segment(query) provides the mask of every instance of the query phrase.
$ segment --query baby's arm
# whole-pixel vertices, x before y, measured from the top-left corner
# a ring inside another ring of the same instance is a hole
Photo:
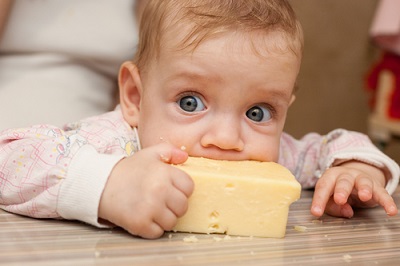
[[[318,217],[325,211],[332,215],[349,217],[353,215],[353,209],[349,206],[360,207],[365,207],[378,204],[383,206],[389,215],[394,215],[397,211],[390,194],[392,194],[398,185],[400,172],[399,167],[395,162],[378,150],[366,136],[362,134],[338,129],[324,136],[313,133],[307,135],[299,141],[284,133],[281,140],[281,152],[279,162],[290,169],[305,189],[315,187],[313,206],[311,212]],[[336,196],[332,194],[337,191]]]
[[[120,161],[114,168],[108,180],[100,201],[99,210],[99,218],[100,218],[122,227],[132,234],[147,238],[156,238],[162,235],[166,230],[170,230],[175,226],[178,217],[180,217],[186,212],[188,204],[188,198],[191,194],[194,188],[194,184],[191,178],[184,172],[170,165],[183,163],[188,157],[187,153],[166,143],[164,143],[148,148],[144,149],[135,154]]]
[[[97,216],[98,202],[108,176],[113,166],[124,156],[122,151],[117,154],[101,154],[82,136],[78,134],[75,130],[65,131],[55,127],[44,125],[40,125],[29,128],[6,130],[0,133],[0,206],[7,211],[37,218],[55,218],[76,219],[93,224],[97,224]],[[90,138],[97,140],[95,136],[91,134]],[[89,135],[89,130],[83,132]]]
[[[72,124],[64,130],[46,125],[39,125],[28,128],[6,130],[0,133],[0,208],[23,215],[39,218],[59,218],[79,220],[97,226],[105,226],[98,223],[98,211],[100,198],[108,177],[118,161],[135,151],[135,139],[131,129],[122,118],[121,112],[115,111],[96,117],[92,117],[78,123]]]
[[[90,118],[80,123],[74,124],[64,131],[55,127],[42,125],[24,129],[10,129],[0,133],[0,207],[11,212],[38,218],[60,218],[78,220],[100,227],[108,226],[107,221],[124,228],[133,234],[149,238],[157,237],[174,226],[178,217],[182,216],[186,211],[188,198],[193,189],[193,182],[186,173],[170,165],[185,162],[188,153],[164,143],[135,153],[135,137],[130,127],[123,120],[119,112],[111,112],[98,117]]]

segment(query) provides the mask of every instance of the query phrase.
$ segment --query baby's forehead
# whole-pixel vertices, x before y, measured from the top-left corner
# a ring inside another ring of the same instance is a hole
[[[159,54],[182,53],[192,53],[198,49],[198,48],[215,39],[223,39],[225,51],[229,54],[230,50],[234,51],[236,54],[238,50],[242,50],[244,54],[251,52],[260,57],[268,56],[272,53],[281,54],[291,53],[301,59],[302,49],[302,43],[281,30],[271,30],[267,31],[257,30],[249,31],[234,29],[228,29],[201,36],[191,36],[189,39],[190,33],[187,25],[182,27],[179,32],[172,30],[164,33],[162,43]]]

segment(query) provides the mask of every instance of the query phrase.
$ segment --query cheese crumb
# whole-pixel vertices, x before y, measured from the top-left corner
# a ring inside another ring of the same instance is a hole
[[[197,237],[195,236],[190,236],[188,237],[184,237],[183,240],[184,242],[189,243],[195,243],[199,241]]]
[[[305,226],[296,225],[295,227],[294,225],[294,230],[298,231],[299,232],[306,232],[307,231],[307,227]]]
[[[171,159],[162,154],[160,154],[160,159],[164,162],[169,163],[170,160]]]
[[[343,255],[343,260],[346,262],[351,262],[352,260],[352,256],[350,254],[347,254]]]

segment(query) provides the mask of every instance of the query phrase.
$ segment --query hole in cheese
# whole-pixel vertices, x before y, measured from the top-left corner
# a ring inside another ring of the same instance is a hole
[[[225,189],[227,192],[231,192],[235,190],[235,185],[232,183],[228,183],[225,185]]]
[[[214,210],[215,211],[211,212],[209,216],[211,221],[216,220],[218,220],[219,214],[219,212]]]
[[[220,225],[217,223],[211,223],[210,225],[209,223],[208,229],[208,233],[213,233],[220,232]]]

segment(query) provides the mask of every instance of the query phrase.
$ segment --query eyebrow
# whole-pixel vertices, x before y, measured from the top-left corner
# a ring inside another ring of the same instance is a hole
[[[172,81],[178,79],[198,80],[205,80],[214,82],[218,82],[222,80],[220,76],[210,73],[204,74],[200,73],[197,71],[187,70],[183,70],[167,78],[166,81]]]
[[[289,95],[289,97],[293,94],[291,93],[288,94],[281,89],[269,89],[267,93],[269,95],[276,96],[274,97],[281,98],[287,98]]]

